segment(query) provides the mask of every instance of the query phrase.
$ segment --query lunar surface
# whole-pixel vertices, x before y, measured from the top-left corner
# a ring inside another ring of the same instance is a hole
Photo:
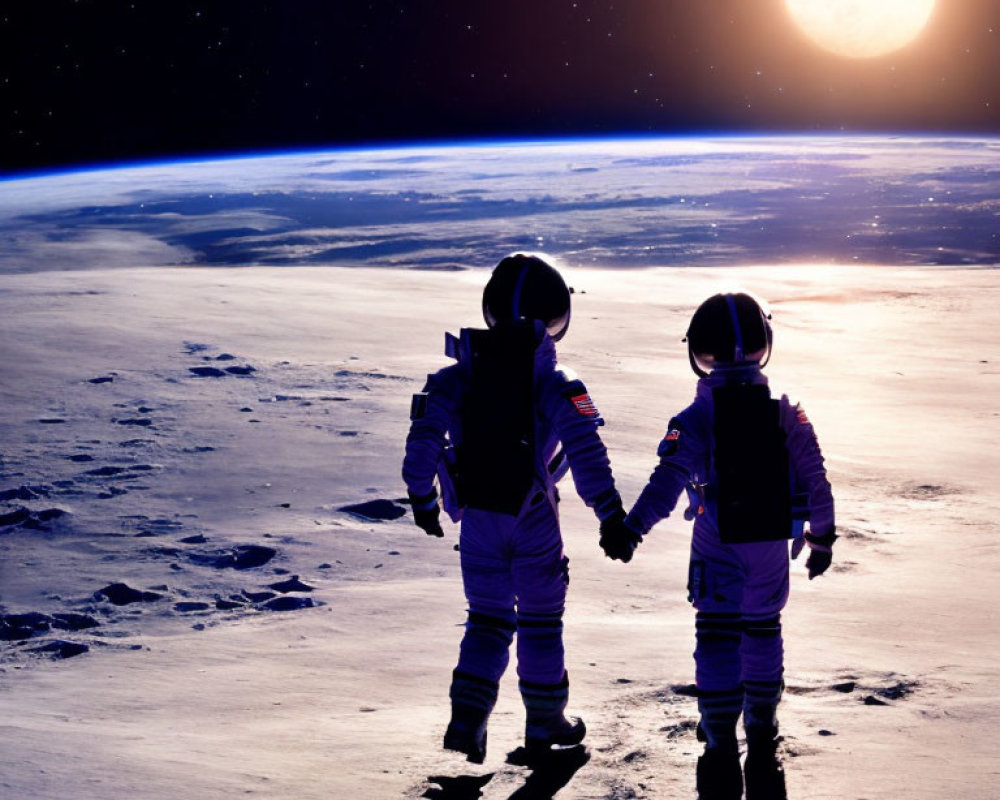
[[[21,800],[173,800],[177,798],[638,798],[695,796],[694,614],[685,597],[691,524],[676,513],[652,530],[627,566],[602,556],[595,517],[563,482],[561,516],[571,576],[565,624],[571,712],[588,722],[586,744],[543,768],[527,767],[518,755],[525,724],[513,667],[505,675],[481,767],[440,748],[449,712],[447,690],[465,617],[454,525],[438,540],[414,527],[399,473],[411,396],[442,365],[445,332],[482,324],[480,299],[491,266],[512,250],[541,250],[556,256],[573,291],[573,316],[559,358],[581,376],[607,425],[601,429],[623,498],[630,505],[649,476],[670,417],[692,400],[695,383],[681,339],[694,308],[714,291],[743,287],[770,302],[774,332],[771,384],[801,401],[820,438],[837,504],[838,539],[831,571],[812,582],[796,560],[784,623],[786,652],[781,751],[792,800],[994,799],[1000,792],[994,737],[1000,723],[1000,623],[992,611],[1000,566],[997,399],[1000,395],[997,139],[813,137],[508,144],[330,152],[125,167],[8,180],[0,184],[0,475],[0,795]]]

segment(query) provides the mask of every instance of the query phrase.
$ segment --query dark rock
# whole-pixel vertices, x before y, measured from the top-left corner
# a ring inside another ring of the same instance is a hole
[[[162,595],[153,592],[137,590],[123,583],[113,583],[95,593],[94,597],[98,600],[105,599],[115,605],[121,606],[138,602],[152,602],[162,599]]]
[[[152,420],[148,418],[127,418],[115,421],[120,425],[127,426],[148,427],[152,425]]]
[[[118,475],[125,472],[127,468],[112,466],[105,466],[90,470],[87,470],[84,474],[102,477],[108,477]]]
[[[261,566],[271,560],[278,553],[273,548],[255,545],[239,545],[228,551],[218,551],[214,553],[194,553],[189,555],[190,560],[197,565],[212,567],[218,569],[231,568],[239,570],[246,570]]]
[[[293,611],[313,607],[314,604],[311,598],[303,597],[281,596],[268,601],[264,603],[264,607],[268,610],[273,611]]]
[[[235,365],[224,368],[226,373],[234,375],[249,375],[256,371],[254,367],[249,365]]]
[[[74,462],[90,462],[94,460],[94,457],[88,454],[73,454],[65,457],[66,459]]]
[[[891,700],[903,699],[912,693],[919,684],[916,682],[911,681],[909,682],[901,682],[894,685],[876,690],[876,693],[881,697]]]
[[[269,584],[269,588],[273,589],[281,593],[298,592],[312,592],[314,588],[300,581],[297,576],[294,576],[287,580],[271,584]]]
[[[33,500],[48,496],[48,491],[42,487],[32,487],[23,485],[15,489],[11,489],[0,491],[0,502],[8,502],[14,500],[28,501]]]
[[[23,614],[0,615],[0,641],[13,641],[26,639],[38,634],[48,632],[51,624],[51,618],[39,612],[30,612]]]
[[[41,418],[36,421],[41,424],[64,424],[67,420],[60,418]]]
[[[65,659],[74,657],[80,655],[89,651],[89,646],[85,644],[65,641],[61,640],[55,640],[46,644],[30,649],[29,652],[47,654],[56,659]]]
[[[247,604],[244,602],[239,602],[217,598],[215,601],[215,605],[218,610],[231,610],[243,607]]]
[[[244,589],[243,594],[252,602],[258,603],[270,600],[276,597],[275,592],[251,592]]]
[[[173,609],[180,613],[187,613],[205,611],[211,610],[211,606],[207,603],[203,602],[187,601],[183,601],[174,604]]]
[[[0,513],[0,526],[9,526],[21,524],[30,518],[31,514],[30,510],[24,507],[19,506],[7,512]]]
[[[853,681],[849,681],[841,683],[835,684],[830,687],[835,691],[843,693],[849,693],[853,692],[856,687],[856,683]]]
[[[203,534],[198,534],[183,538],[179,540],[181,543],[188,544],[205,544],[208,540]]]
[[[868,706],[885,706],[889,704],[884,701],[879,699],[872,695],[868,695],[863,698],[864,704]]]
[[[114,380],[113,376],[101,376],[93,378],[88,381],[93,384],[100,384],[112,382]]]
[[[275,549],[264,546],[254,545],[241,545],[234,548],[233,555],[233,568],[241,570],[250,569],[264,565],[274,558],[277,553]]]
[[[207,366],[199,366],[197,367],[190,367],[189,371],[193,373],[196,377],[224,377],[227,373],[219,368]]]
[[[345,512],[369,521],[395,520],[406,514],[406,508],[387,499],[378,499],[340,507],[338,511]]]
[[[77,631],[99,626],[101,624],[92,617],[83,614],[68,612],[59,612],[52,614],[52,627],[61,630]]]

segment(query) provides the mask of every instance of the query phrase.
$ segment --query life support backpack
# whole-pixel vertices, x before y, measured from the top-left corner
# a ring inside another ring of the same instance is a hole
[[[714,444],[713,463],[717,484],[715,488],[719,535],[723,542],[732,544],[786,539],[793,535],[793,506],[789,456],[784,432],[780,423],[780,402],[772,399],[767,384],[732,384],[713,388],[714,410]]]
[[[461,402],[460,418],[461,434],[456,447],[453,478],[459,506],[517,515],[521,509],[535,479],[536,465],[534,376],[535,351],[538,345],[538,332],[531,321],[502,322],[487,330],[468,330],[469,383]]]

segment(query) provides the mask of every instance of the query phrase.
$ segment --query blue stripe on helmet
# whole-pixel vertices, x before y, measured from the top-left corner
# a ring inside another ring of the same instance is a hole
[[[734,330],[735,341],[734,362],[738,363],[744,361],[744,353],[742,332],[738,318],[735,296],[727,293],[726,298]]]

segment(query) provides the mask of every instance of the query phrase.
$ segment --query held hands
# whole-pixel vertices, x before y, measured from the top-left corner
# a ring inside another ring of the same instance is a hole
[[[821,536],[816,536],[811,533],[807,533],[800,539],[796,540],[792,547],[791,557],[795,560],[806,544],[810,545],[810,553],[805,565],[807,569],[810,580],[824,573],[830,566],[832,562],[832,546],[837,537],[832,529],[828,534]]]
[[[623,510],[619,509],[611,516],[601,522],[600,529],[600,546],[609,558],[627,563],[631,560],[635,549],[642,541],[642,536],[625,523],[625,514]]]
[[[428,535],[438,537],[443,537],[444,533],[439,521],[440,511],[436,492],[432,491],[429,495],[416,496],[411,493],[409,495],[415,524]]]

